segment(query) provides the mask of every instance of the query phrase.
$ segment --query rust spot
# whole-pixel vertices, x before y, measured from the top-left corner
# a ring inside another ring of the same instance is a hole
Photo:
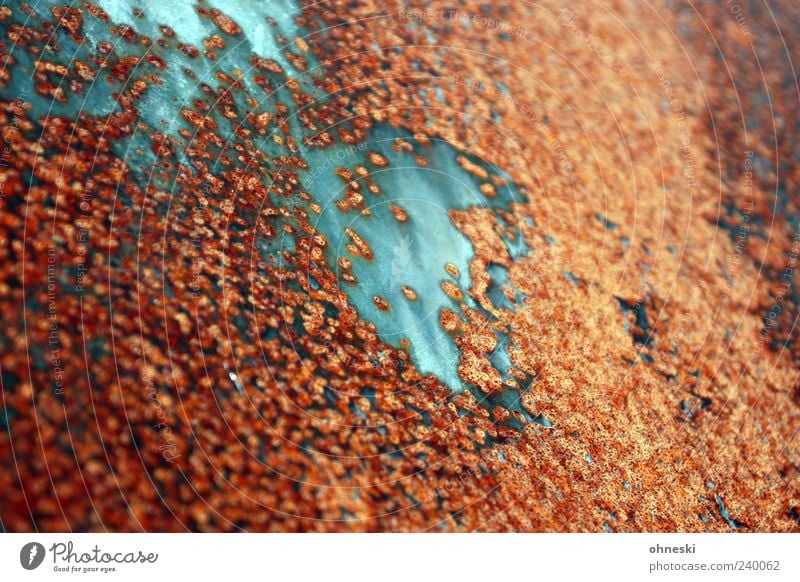
[[[390,306],[387,300],[379,295],[375,295],[373,298],[374,303],[379,310],[385,311],[390,311]]]
[[[451,298],[459,302],[463,300],[463,294],[456,284],[451,281],[446,281],[441,282],[441,287],[446,294]]]
[[[417,301],[417,295],[415,291],[410,287],[406,285],[401,285],[401,289],[404,295],[408,300],[413,301]]]
[[[409,217],[405,210],[397,205],[393,204],[389,206],[392,214],[397,221],[403,223],[407,222]]]

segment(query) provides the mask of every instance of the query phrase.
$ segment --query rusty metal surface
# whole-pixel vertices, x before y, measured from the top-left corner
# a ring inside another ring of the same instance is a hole
[[[0,132],[3,137],[0,212],[0,373],[0,517],[5,531],[728,531],[800,531],[800,466],[796,267],[800,238],[797,62],[800,18],[791,1],[751,5],[608,2],[566,8],[559,3],[358,2],[266,3],[251,15],[242,2],[188,2],[183,20],[125,2],[16,4],[0,8]]]

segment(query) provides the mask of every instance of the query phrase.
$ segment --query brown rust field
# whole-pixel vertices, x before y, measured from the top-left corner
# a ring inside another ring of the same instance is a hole
[[[800,82],[800,13],[795,2],[586,2],[387,2],[326,0],[285,7],[288,18],[247,19],[201,1],[186,6],[198,23],[196,38],[159,14],[126,7],[126,23],[103,2],[0,7],[0,314],[0,531],[800,531],[800,348],[798,274],[800,251]],[[443,195],[436,210],[424,211],[426,190],[415,191],[413,172],[440,170],[479,193],[476,205]],[[399,321],[417,331],[394,342],[385,331]],[[255,28],[278,49],[267,55],[251,33]],[[422,330],[436,330],[436,344],[419,346]]]

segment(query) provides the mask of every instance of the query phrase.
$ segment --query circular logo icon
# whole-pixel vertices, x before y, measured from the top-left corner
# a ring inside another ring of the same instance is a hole
[[[23,568],[27,570],[33,570],[40,566],[45,557],[45,549],[42,544],[35,542],[30,542],[23,546],[20,552],[20,562]]]

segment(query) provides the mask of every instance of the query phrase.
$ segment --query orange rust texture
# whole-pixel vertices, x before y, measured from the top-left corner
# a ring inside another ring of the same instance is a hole
[[[303,196],[292,169],[268,170],[275,182],[268,193],[258,171],[269,166],[250,136],[282,122],[258,111],[248,117],[222,98],[215,103],[241,122],[240,141],[221,154],[212,121],[198,104],[186,104],[184,117],[198,129],[184,144],[142,126],[168,170],[178,173],[176,192],[138,186],[109,144],[137,129],[136,101],[154,83],[158,62],[137,70],[119,54],[111,55],[103,76],[118,84],[122,111],[107,118],[30,120],[16,103],[3,103],[0,122],[14,161],[4,172],[0,238],[0,306],[6,323],[0,341],[4,407],[16,411],[8,432],[0,432],[0,515],[8,531],[117,530],[417,531],[421,530],[624,531],[787,531],[800,529],[796,299],[784,293],[781,314],[762,342],[763,317],[775,305],[793,242],[791,215],[797,216],[797,92],[785,55],[797,56],[799,19],[789,1],[771,3],[786,23],[781,37],[765,9],[750,13],[748,37],[723,6],[698,8],[622,1],[563,8],[556,2],[496,4],[464,2],[457,10],[519,27],[512,33],[475,21],[470,28],[435,14],[454,6],[435,1],[419,4],[310,1],[299,23],[313,32],[300,43],[325,66],[323,89],[339,96],[331,106],[313,105],[310,114],[321,131],[353,116],[356,130],[338,137],[357,142],[375,121],[406,128],[421,142],[439,137],[506,170],[529,198],[501,216],[484,208],[450,213],[475,248],[470,290],[447,285],[448,294],[467,293],[495,318],[490,324],[479,311],[440,314],[460,349],[459,375],[489,395],[502,389],[502,379],[486,358],[495,340],[486,325],[508,333],[517,348],[510,354],[523,408],[553,421],[549,428],[502,407],[486,408],[469,392],[453,396],[437,378],[418,374],[406,353],[379,342],[374,325],[359,318],[322,253],[325,243],[307,221],[271,200]],[[84,254],[91,259],[82,299],[57,293],[55,319],[48,319],[48,262],[77,265]],[[98,46],[98,61],[68,71],[40,70],[35,91],[54,100],[69,98],[53,75],[69,75],[77,94],[105,55]],[[513,309],[496,309],[487,297],[489,262],[509,268],[508,288],[524,295]],[[250,252],[255,237],[276,238],[282,231],[296,237],[296,250],[283,252],[283,264],[264,262]],[[753,208],[744,210],[741,172],[747,149],[759,152],[760,173],[752,185]],[[54,394],[48,341],[52,322],[57,325],[65,395]],[[1,48],[41,45],[44,26],[8,31]],[[521,235],[533,252],[513,260],[500,238]],[[211,169],[217,156],[244,157],[253,171]],[[735,235],[745,213],[754,226],[738,254]],[[238,35],[238,26],[221,14],[205,13],[226,34]],[[159,424],[169,428],[176,447],[166,460]],[[418,91],[439,88],[444,101],[427,106]],[[177,167],[175,149],[186,150],[196,173]],[[78,249],[75,227],[90,230],[89,249]],[[236,75],[218,74],[219,87],[236,88]],[[222,50],[213,39],[203,47],[180,47],[186,52]],[[358,254],[371,252],[355,231],[350,238]],[[91,209],[82,210],[80,193],[91,191]],[[258,72],[276,74],[274,63],[257,63]],[[69,33],[80,36],[80,19],[71,19]],[[777,190],[784,196],[780,212],[772,212]],[[277,138],[291,157],[291,135]],[[162,42],[178,46],[166,30]],[[302,68],[304,50],[292,54]],[[750,44],[762,55],[759,69]]]

